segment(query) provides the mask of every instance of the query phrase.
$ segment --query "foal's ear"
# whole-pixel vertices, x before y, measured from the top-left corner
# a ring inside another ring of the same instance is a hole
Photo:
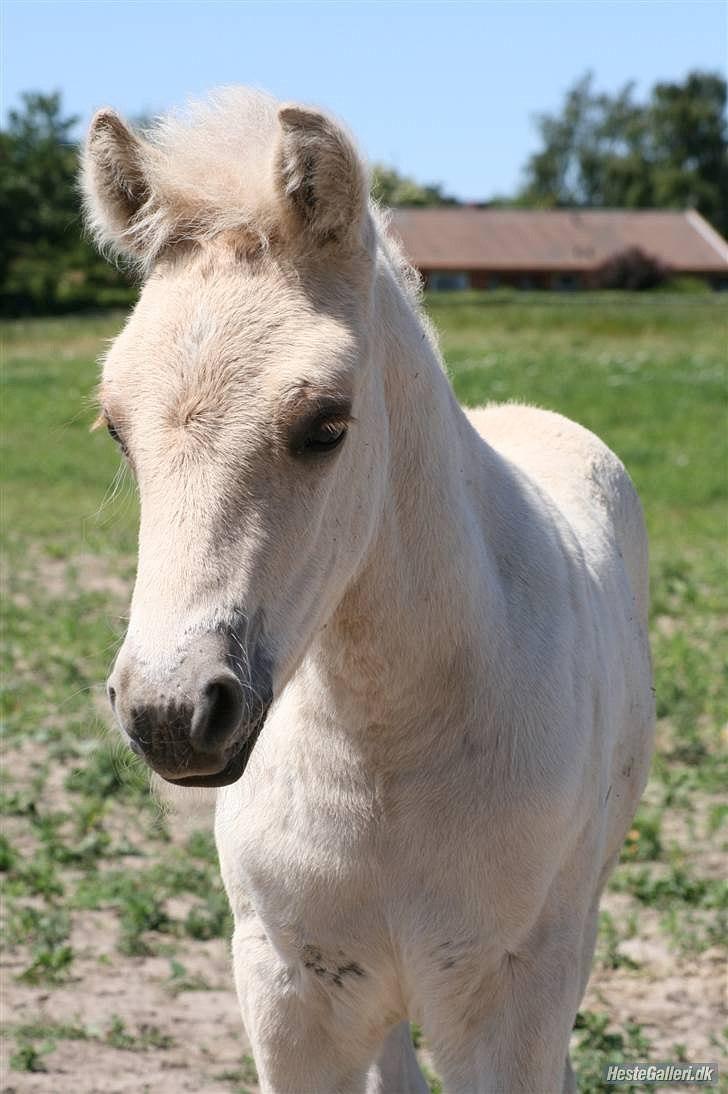
[[[362,242],[364,225],[367,219],[368,177],[361,160],[351,140],[340,126],[322,113],[296,105],[280,106],[278,114],[281,131],[275,166],[277,187],[296,226],[306,232],[316,244],[336,243],[354,245]]]
[[[135,134],[118,114],[109,108],[102,108],[93,117],[82,155],[82,171],[81,180],[88,223],[99,243],[131,256],[140,257],[142,250],[133,234],[134,219],[150,198],[150,188],[147,178],[147,165],[149,146]]]

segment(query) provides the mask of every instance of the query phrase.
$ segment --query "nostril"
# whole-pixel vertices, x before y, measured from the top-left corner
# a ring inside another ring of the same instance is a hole
[[[226,725],[236,725],[240,717],[240,708],[239,689],[228,682],[217,681],[207,685],[205,692],[212,709],[212,716],[218,723]]]
[[[111,705],[112,711],[115,711],[116,699],[116,690],[111,684],[107,684],[107,693],[110,705]]]
[[[199,750],[212,751],[223,747],[232,733],[240,723],[243,712],[243,699],[242,690],[236,678],[232,674],[217,677],[209,681],[205,686],[195,707],[190,733],[193,745]]]

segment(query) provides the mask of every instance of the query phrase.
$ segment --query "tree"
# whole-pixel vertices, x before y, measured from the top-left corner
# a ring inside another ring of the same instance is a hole
[[[380,164],[374,164],[372,171],[372,195],[380,203],[387,206],[423,206],[454,205],[458,204],[457,199],[444,193],[440,184],[421,185],[409,177],[401,175],[395,170]]]
[[[3,165],[0,184],[0,217],[4,226],[0,257],[0,273],[5,281],[13,263],[35,251],[39,258],[42,252],[47,260],[53,250],[64,243],[64,234],[74,215],[72,186],[75,168],[75,152],[68,136],[77,119],[73,118],[62,119],[60,112],[60,96],[28,93],[22,97],[24,109],[10,111],[8,129],[0,136]],[[50,291],[51,270],[46,260],[46,268],[41,275],[46,293]]]
[[[78,148],[71,135],[78,119],[63,114],[60,93],[49,94],[25,93],[21,98],[21,107],[9,112],[7,129],[0,134],[0,221],[4,227],[0,244],[0,285],[2,289],[2,313],[9,314],[53,311],[94,304],[100,299],[104,303],[126,303],[133,294],[119,273],[106,265],[83,236],[79,195],[77,190]]]
[[[647,103],[635,102],[633,84],[628,84],[614,96],[594,91],[592,74],[584,75],[568,92],[559,114],[538,116],[537,123],[543,147],[526,163],[526,181],[519,200],[544,207],[557,206],[627,207],[634,208],[694,206],[722,231],[728,230],[728,211],[723,197],[728,191],[728,136],[725,117],[726,81],[716,74],[694,72],[681,83],[657,83]]]
[[[654,88],[649,113],[652,147],[654,202],[657,206],[694,206],[724,233],[728,234],[728,127],[726,123],[726,81],[720,76],[707,73],[693,72],[682,83],[658,83]]]

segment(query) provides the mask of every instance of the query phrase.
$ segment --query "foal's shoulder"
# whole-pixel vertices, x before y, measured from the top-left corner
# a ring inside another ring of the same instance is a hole
[[[634,549],[643,554],[644,528],[641,509],[633,484],[622,462],[604,442],[588,429],[557,413],[526,405],[512,403],[490,405],[467,412],[471,423],[489,445],[528,476],[556,505],[572,526],[585,532],[599,528],[616,532],[619,543],[634,541]]]

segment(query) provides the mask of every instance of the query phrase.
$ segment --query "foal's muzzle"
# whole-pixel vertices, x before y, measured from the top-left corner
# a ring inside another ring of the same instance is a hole
[[[108,683],[108,693],[112,709],[133,750],[167,781],[189,787],[218,787],[234,782],[242,775],[261,729],[272,700],[271,672],[260,642],[245,661],[243,673],[240,657],[232,656],[232,642],[241,643],[237,635],[215,632],[193,638],[173,669],[160,675],[151,673],[124,645]]]

